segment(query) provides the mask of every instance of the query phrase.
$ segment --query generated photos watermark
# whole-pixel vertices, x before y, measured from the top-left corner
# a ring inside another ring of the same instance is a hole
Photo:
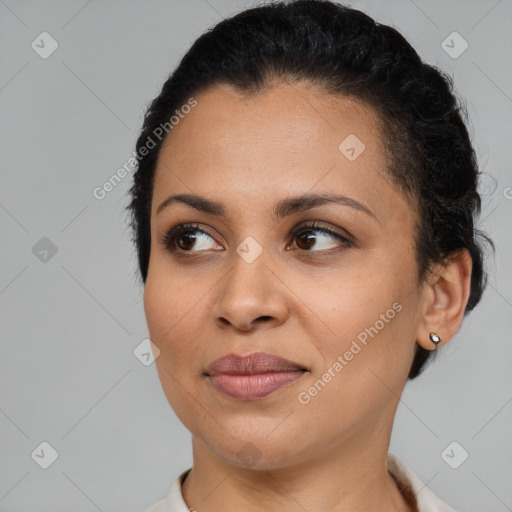
[[[403,308],[399,302],[395,302],[385,313],[380,314],[379,319],[371,326],[366,328],[356,336],[357,340],[353,340],[349,349],[344,352],[343,355],[339,355],[333,363],[322,375],[316,382],[305,391],[301,391],[297,396],[299,403],[306,405],[310,403],[312,399],[320,393],[330,381],[345,368],[354,357],[361,352],[364,347],[368,344],[368,337],[374,338]]]
[[[101,201],[128,175],[132,173],[139,159],[146,156],[150,150],[156,147],[157,143],[155,140],[161,141],[185,116],[191,112],[192,108],[198,105],[197,100],[192,97],[179,109],[175,110],[175,113],[171,116],[167,122],[161,124],[153,130],[152,134],[148,136],[145,144],[138,149],[138,151],[134,151],[127,161],[100,186],[93,188],[93,194],[94,198]]]

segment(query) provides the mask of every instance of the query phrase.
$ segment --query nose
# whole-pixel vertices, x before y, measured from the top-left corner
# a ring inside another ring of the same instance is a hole
[[[269,262],[264,252],[254,261],[250,264],[237,254],[234,259],[231,269],[216,289],[218,294],[212,312],[215,323],[222,329],[234,329],[245,332],[250,331],[260,325],[270,328],[275,327],[285,322],[289,314],[289,303],[286,297],[286,288]]]

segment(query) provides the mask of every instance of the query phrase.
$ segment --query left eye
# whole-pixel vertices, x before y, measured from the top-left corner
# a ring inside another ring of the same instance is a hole
[[[324,239],[336,240],[346,247],[350,247],[352,244],[348,238],[335,231],[328,228],[313,224],[308,226],[303,226],[292,233],[292,238],[300,240],[300,244],[297,244],[300,249],[309,250],[314,244],[318,245],[317,241],[323,237],[311,236],[310,233],[322,233]],[[320,247],[317,247],[321,250],[331,249],[333,247],[325,247],[326,243],[320,243]],[[299,245],[304,243],[304,246]]]
[[[209,238],[215,242],[211,236],[203,230],[199,228],[199,224],[181,224],[169,230],[161,239],[161,243],[171,252],[177,252],[184,253],[189,252],[197,252],[201,250],[209,248],[206,239]],[[334,246],[326,247],[326,242],[318,244],[318,240],[335,240],[341,243],[345,247],[349,247],[353,244],[349,238],[331,229],[314,224],[301,226],[291,233],[291,240],[298,240],[297,246],[301,249],[307,252],[319,252],[310,250],[315,244],[321,246],[317,249],[329,251]],[[324,236],[315,235],[311,236],[312,233],[320,233]],[[192,251],[192,247],[198,250]],[[199,236],[193,233],[199,233]],[[219,250],[217,247],[213,250]]]

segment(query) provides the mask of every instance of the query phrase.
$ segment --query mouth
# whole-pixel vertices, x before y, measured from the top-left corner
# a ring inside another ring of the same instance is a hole
[[[296,363],[267,353],[256,353],[243,357],[232,354],[217,360],[206,368],[205,374],[214,389],[223,394],[241,400],[251,400],[263,398],[297,380],[309,370]]]

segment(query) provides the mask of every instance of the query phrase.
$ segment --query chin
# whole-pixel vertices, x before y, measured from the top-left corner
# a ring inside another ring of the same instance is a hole
[[[232,436],[226,431],[234,432],[233,428],[224,430],[220,427],[218,431],[212,436],[212,432],[206,432],[200,431],[195,434],[216,456],[229,464],[242,468],[257,470],[273,470],[286,467],[303,462],[314,455],[315,449],[314,444],[305,445],[299,444],[298,439],[304,441],[304,435],[297,438],[288,430],[284,429],[278,433],[279,428],[273,432],[268,427],[268,421],[265,425],[252,429],[246,425],[242,432]]]

